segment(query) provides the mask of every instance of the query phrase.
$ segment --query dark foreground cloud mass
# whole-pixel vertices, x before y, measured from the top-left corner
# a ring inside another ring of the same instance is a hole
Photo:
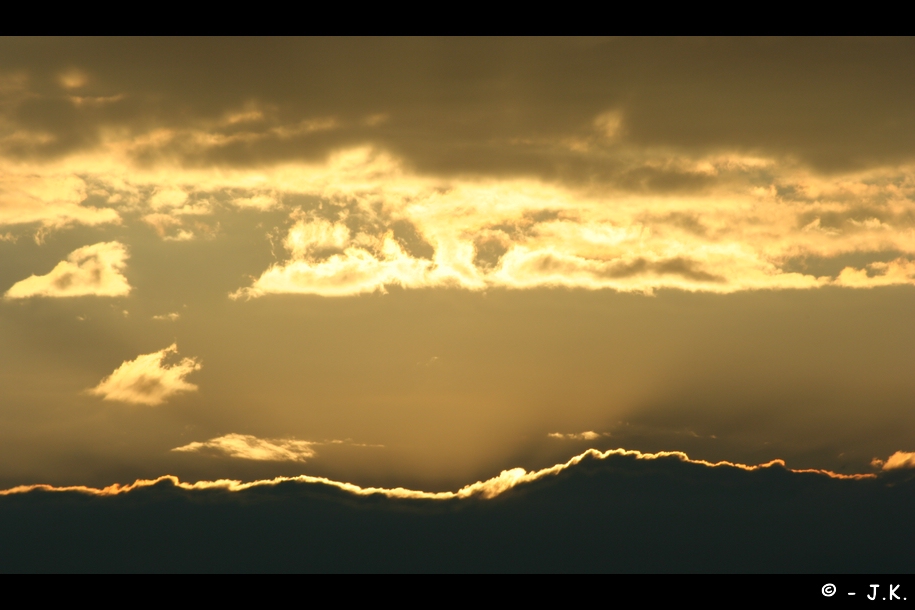
[[[844,478],[824,471],[793,471],[778,462],[755,468],[690,461],[682,454],[657,455],[621,452],[591,452],[518,485],[499,485],[520,475],[516,470],[453,494],[427,494],[398,490],[370,491],[343,484],[302,479],[244,486],[226,484],[194,488],[170,478],[124,490],[69,491],[33,489],[0,496],[0,571],[418,571],[825,572],[910,572],[915,566],[911,551],[915,533],[910,516],[915,503],[915,485],[902,470]]]

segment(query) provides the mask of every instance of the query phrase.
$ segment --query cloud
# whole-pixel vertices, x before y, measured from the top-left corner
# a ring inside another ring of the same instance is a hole
[[[157,315],[152,316],[152,320],[167,321],[175,321],[180,318],[180,314],[176,312],[172,312],[167,314]]]
[[[179,362],[169,365],[164,362],[170,354],[177,354],[177,344],[172,345],[156,352],[139,356],[133,360],[124,362],[109,376],[104,379],[95,388],[89,389],[88,393],[101,397],[105,400],[116,401],[153,406],[161,404],[178,393],[196,391],[199,387],[185,381],[185,377],[202,367],[195,358],[183,358]]]
[[[116,297],[129,295],[131,287],[122,272],[126,268],[127,248],[119,242],[105,242],[79,248],[70,254],[66,261],[59,262],[47,275],[37,276],[33,275],[14,284],[6,293],[6,298],[25,298],[37,296],[51,297],[102,296]]]
[[[313,447],[316,443],[292,439],[261,439],[251,435],[233,434],[229,434],[204,442],[194,442],[171,450],[181,452],[212,452],[235,458],[263,461],[292,461],[303,462],[316,455]]]
[[[642,453],[620,449],[604,452],[589,450],[566,463],[529,473],[518,467],[452,492],[431,492],[393,487],[366,487],[308,475],[246,482],[230,480],[183,482],[173,475],[102,488],[29,485],[0,491],[0,531],[6,547],[0,562],[3,571],[72,571],[77,568],[95,571],[351,571],[712,572],[851,572],[911,570],[915,531],[906,515],[915,481],[872,475],[838,476],[826,471],[794,471],[778,461],[754,466],[693,460],[679,452]],[[137,522],[147,524],[138,536]]]
[[[0,533],[5,545],[0,564],[3,571],[115,571],[358,571],[705,572],[812,572],[823,573],[912,570],[911,548],[915,533],[907,514],[915,482],[884,475],[837,475],[828,471],[791,470],[780,460],[754,466],[691,459],[679,452],[643,453],[618,449],[604,452],[590,450],[562,464],[529,473],[518,467],[454,491],[434,492],[394,487],[368,487],[307,475],[246,482],[227,480],[183,482],[173,475],[105,487],[26,485],[0,491]],[[147,524],[138,536],[136,523]]]
[[[252,287],[238,291],[232,296],[257,296],[270,293],[286,293],[315,294],[323,296],[347,296],[385,290],[385,286],[394,285],[405,287],[426,287],[451,283],[447,275],[434,269],[431,261],[412,257],[388,234],[377,240],[367,235],[368,247],[357,245],[344,225],[318,221],[317,226],[298,223],[287,240],[287,248],[292,250],[294,258],[287,263],[273,266],[261,275]],[[321,261],[312,256],[313,250],[342,249],[342,253],[335,253]],[[370,250],[372,245],[377,246],[377,253]]]
[[[58,171],[35,167],[26,169],[0,164],[0,226],[31,223],[38,223],[45,228],[60,228],[76,224],[92,226],[107,224],[120,224],[121,218],[115,209],[81,205],[87,199],[87,187],[84,180],[71,171]]]
[[[913,125],[907,80],[915,52],[908,40],[607,39],[593,43],[562,39],[486,40],[287,40],[265,45],[258,41],[190,40],[86,40],[4,41],[0,53],[11,72],[0,75],[0,92],[8,94],[2,133],[41,136],[52,141],[37,149],[44,154],[90,150],[106,132],[152,124],[179,134],[164,152],[168,160],[191,166],[219,163],[233,167],[320,157],[356,142],[374,141],[403,154],[423,171],[496,175],[573,172],[585,182],[606,167],[605,156],[545,155],[543,144],[590,136],[596,124],[612,134],[616,114],[625,118],[624,143],[693,154],[722,149],[759,150],[768,156],[795,159],[832,171],[910,159]],[[124,95],[116,111],[105,112],[64,103],[74,92],[59,89],[63,83],[95,96]],[[77,68],[49,67],[47,57],[64,57]],[[35,154],[30,147],[7,146],[9,156]],[[456,72],[441,66],[462,66]]]
[[[130,156],[135,142],[112,140],[103,151],[33,167],[29,186],[58,184],[73,213],[44,204],[35,208],[50,226],[122,221],[115,209],[80,206],[91,187],[153,228],[165,240],[187,240],[218,231],[197,219],[215,213],[215,205],[248,207],[255,211],[284,210],[291,222],[284,239],[285,255],[233,294],[236,298],[288,293],[343,297],[382,291],[395,286],[407,289],[458,288],[465,290],[563,288],[648,293],[668,289],[725,294],[749,290],[814,289],[827,286],[862,288],[915,284],[915,224],[915,165],[880,167],[854,173],[823,176],[779,159],[730,152],[696,155],[649,149],[623,154],[619,176],[585,186],[531,177],[436,176],[409,169],[406,159],[374,146],[357,146],[339,150],[322,160],[216,170],[196,167],[137,166]],[[835,259],[860,254],[861,263],[825,273],[810,271],[805,261]],[[678,190],[659,185],[672,176],[692,176],[705,184],[700,191]],[[637,188],[628,183],[635,175],[644,178]],[[58,197],[44,192],[41,201]]]
[[[172,449],[172,451],[221,455],[234,458],[262,461],[281,461],[304,462],[318,454],[313,447],[323,445],[348,445],[358,447],[366,447],[379,448],[384,446],[376,444],[354,443],[349,439],[343,440],[306,441],[288,438],[263,439],[250,435],[232,433],[203,442],[194,442]]]
[[[182,208],[188,199],[188,194],[182,189],[172,187],[159,189],[150,197],[149,202],[150,206],[156,210],[175,208]]]
[[[530,472],[522,468],[510,468],[487,480],[474,482],[454,491],[429,492],[402,488],[366,487],[319,477],[304,475],[246,482],[234,480],[200,481],[192,483],[182,482],[170,475],[151,480],[139,480],[129,485],[113,485],[102,489],[83,486],[57,487],[46,485],[24,485],[0,491],[0,496],[27,493],[34,490],[57,491],[76,491],[97,496],[119,495],[154,485],[165,480],[173,482],[175,486],[187,490],[221,489],[236,492],[263,487],[272,487],[291,482],[329,486],[356,496],[382,496],[390,498],[420,500],[493,499],[518,486],[553,477],[575,469],[583,463],[593,461],[613,463],[621,459],[649,462],[690,464],[714,470],[752,472],[776,469],[798,474],[814,475],[836,480],[857,481],[876,479],[874,474],[841,474],[819,469],[788,469],[783,460],[774,460],[760,465],[749,465],[725,461],[715,462],[692,459],[681,451],[641,452],[636,450],[614,449],[603,451],[589,449],[564,463]],[[274,459],[247,457],[256,453],[266,444],[263,455],[283,454],[289,450],[273,441],[265,441],[249,435],[230,434],[204,443],[192,443],[172,451],[199,451],[205,449],[214,449],[223,453],[239,452],[248,459]],[[293,441],[302,444],[297,451],[308,451],[307,445],[317,444],[303,441]],[[279,442],[293,442],[287,439]]]
[[[594,440],[599,438],[602,436],[610,436],[610,433],[597,433],[593,431],[586,431],[581,433],[549,433],[547,437],[562,440]]]
[[[874,467],[879,468],[884,471],[915,468],[915,452],[907,452],[897,451],[885,461],[874,457],[871,463]]]
[[[614,138],[618,136],[623,122],[623,118],[620,112],[611,110],[601,114],[594,120],[594,127],[602,136],[609,138]]]
[[[195,231],[203,233],[211,233],[213,228],[195,218],[213,214],[213,207],[207,199],[196,199],[191,202],[189,194],[184,188],[167,185],[156,189],[152,196],[142,202],[138,201],[134,202],[134,206],[142,209],[144,205],[153,211],[142,215],[142,221],[153,228],[159,237],[167,241],[186,241],[196,238]]]
[[[852,267],[847,267],[842,270],[836,280],[835,285],[856,288],[869,288],[880,286],[915,284],[915,260],[909,260],[905,258],[899,258],[888,262],[876,262],[868,264],[865,268],[859,269]]]
[[[837,127],[803,144],[794,138],[827,118],[818,113],[795,118],[813,122],[781,132],[785,146],[767,146],[737,137],[771,117],[768,110],[738,131],[730,122],[711,138],[718,111],[697,122],[684,118],[710,109],[700,103],[667,116],[651,104],[679,103],[656,90],[634,107],[610,92],[564,114],[542,98],[510,121],[496,119],[503,107],[488,98],[443,114],[344,96],[323,107],[290,107],[288,91],[275,100],[210,97],[212,91],[195,88],[210,76],[208,68],[188,66],[198,77],[172,93],[185,103],[168,120],[157,102],[127,110],[131,99],[164,100],[140,81],[111,86],[94,97],[117,97],[123,115],[90,116],[95,105],[66,103],[19,76],[6,77],[9,108],[0,107],[0,135],[9,159],[0,170],[0,223],[39,222],[48,227],[119,222],[139,218],[166,240],[189,240],[216,230],[190,221],[223,206],[290,213],[288,244],[331,227],[336,245],[310,240],[308,248],[288,247],[286,255],[232,294],[249,298],[279,293],[351,296],[399,287],[410,289],[449,287],[468,290],[562,288],[647,293],[668,289],[725,294],[749,290],[815,289],[826,286],[864,288],[915,284],[915,172],[907,140],[893,130],[863,127],[874,117],[859,116],[862,141],[844,162],[824,160],[836,146],[820,148],[829,136],[848,132]],[[654,57],[706,56],[709,50],[691,42],[609,42],[600,50],[538,41],[569,58],[593,52],[600,61],[618,61],[607,49],[632,44]],[[828,274],[809,271],[804,261],[860,254],[867,259]],[[738,122],[739,108],[756,108],[730,77],[711,82],[741,101],[728,116]],[[718,41],[709,45],[776,52],[791,70],[787,41],[763,50],[748,42]],[[872,151],[867,162],[854,160],[876,132],[894,140],[883,155]],[[12,145],[20,138],[48,148],[58,152],[34,158]],[[430,83],[422,70],[410,84],[436,99],[443,83]],[[90,88],[105,79],[106,69],[86,66]],[[376,56],[368,42],[361,55],[334,55],[343,63]],[[107,202],[91,208],[90,192],[109,192]],[[544,71],[514,73],[506,66],[506,83]],[[364,118],[384,112],[390,120],[368,126]],[[882,65],[892,44],[867,60]],[[322,212],[304,216],[296,206],[320,208]],[[442,138],[414,137],[434,127]],[[799,149],[820,165],[798,161]],[[774,127],[754,133],[767,142]],[[90,124],[98,128],[92,137],[79,131]],[[824,104],[841,103],[831,94],[821,99]],[[699,87],[692,93],[704,99],[710,91]],[[900,103],[891,114],[912,112]],[[343,99],[356,106],[338,112]],[[148,111],[163,120],[142,121]],[[859,43],[823,42],[838,48]],[[806,104],[781,108],[790,114]],[[199,101],[201,114],[187,113]],[[882,83],[898,94],[895,81]],[[744,57],[754,70],[767,70]],[[398,227],[411,227],[408,239]]]
[[[260,194],[249,197],[239,197],[232,199],[232,203],[237,206],[244,208],[252,208],[263,211],[279,206],[276,197],[270,194]]]
[[[389,285],[411,289],[454,287],[477,291],[494,288],[523,289],[557,287],[649,293],[661,289],[727,293],[749,290],[811,289],[830,285],[867,288],[915,283],[915,248],[911,239],[911,218],[915,210],[915,168],[908,167],[839,179],[821,178],[801,170],[778,166],[776,161],[735,155],[693,159],[660,156],[656,162],[715,179],[717,186],[701,196],[634,194],[610,186],[583,191],[534,179],[477,180],[453,178],[446,183],[405,172],[397,160],[367,149],[340,153],[309,178],[303,173],[286,185],[289,190],[316,194],[329,204],[321,214],[291,213],[292,224],[284,242],[289,257],[269,267],[249,286],[234,293],[235,298],[287,293],[345,296],[384,291]],[[880,258],[883,252],[897,252],[894,261],[874,260],[864,269],[847,268],[840,274],[816,274],[795,263],[811,258],[831,259],[854,253]],[[397,235],[397,227],[410,226],[411,242],[424,244],[422,253]],[[759,180],[770,184],[767,188],[753,187]]]

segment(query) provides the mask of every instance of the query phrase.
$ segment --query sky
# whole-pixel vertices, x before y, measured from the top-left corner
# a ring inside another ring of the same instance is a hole
[[[357,503],[378,495],[421,505],[483,502],[529,485],[506,502],[517,507],[571,483],[542,483],[561,472],[592,468],[595,495],[634,463],[670,464],[670,481],[695,469],[740,471],[754,493],[781,497],[753,467],[767,464],[798,484],[826,480],[851,494],[875,494],[894,511],[912,501],[877,490],[915,467],[915,147],[915,43],[911,39],[311,38],[3,38],[0,45],[0,485],[0,511],[73,495],[113,502],[129,494],[255,494],[260,487],[328,486]],[[484,569],[478,556],[440,569]],[[514,570],[508,558],[485,569]],[[324,569],[379,569],[329,563]],[[518,569],[563,569],[536,562]]]

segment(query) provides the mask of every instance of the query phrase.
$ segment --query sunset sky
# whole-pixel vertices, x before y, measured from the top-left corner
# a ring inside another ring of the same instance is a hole
[[[99,488],[170,475],[186,483],[227,479],[246,483],[305,475],[353,486],[442,494],[566,463],[589,449],[682,453],[695,463],[763,464],[780,459],[789,469],[874,477],[915,464],[915,40],[892,39],[4,39],[0,51],[0,489],[39,485]]]

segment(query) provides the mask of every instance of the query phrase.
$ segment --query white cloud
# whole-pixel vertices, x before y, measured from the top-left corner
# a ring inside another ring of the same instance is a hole
[[[170,365],[165,363],[165,358],[171,354],[177,354],[177,345],[173,344],[166,348],[150,354],[140,355],[136,359],[122,363],[112,374],[101,381],[98,386],[87,391],[91,394],[101,396],[104,400],[117,401],[154,406],[162,403],[174,395],[183,392],[197,391],[198,387],[184,380],[189,374],[202,368],[195,358],[183,358],[178,362]]]
[[[292,439],[261,439],[251,435],[233,434],[228,434],[221,437],[215,438],[205,442],[195,442],[172,449],[172,451],[187,452],[204,452],[209,451],[235,458],[263,461],[296,461],[303,462],[315,455],[315,450],[311,447],[317,443]]]
[[[180,318],[180,314],[176,312],[166,314],[158,315],[151,316],[153,320],[166,321],[175,321]]]
[[[24,298],[38,296],[50,297],[103,296],[126,296],[132,288],[122,273],[125,268],[128,255],[126,247],[118,242],[104,242],[80,248],[71,253],[66,260],[59,263],[46,275],[39,276],[33,275],[13,285],[6,293],[6,298]]]

